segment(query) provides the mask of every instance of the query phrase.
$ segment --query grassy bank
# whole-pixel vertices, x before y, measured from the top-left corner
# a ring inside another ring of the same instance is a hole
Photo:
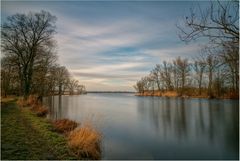
[[[59,160],[78,159],[70,150],[67,145],[67,141],[64,136],[53,131],[53,126],[47,119],[38,117],[31,112],[28,108],[18,108],[14,100],[6,101],[3,103],[1,102],[1,148],[1,159],[8,160],[16,159],[21,160],[43,160],[41,159],[50,160]]]

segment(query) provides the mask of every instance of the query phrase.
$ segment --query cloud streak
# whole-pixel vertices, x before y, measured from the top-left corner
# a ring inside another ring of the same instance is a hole
[[[79,79],[79,81],[86,85],[88,90],[135,90],[131,87],[140,77],[146,75],[154,65],[164,60],[170,61],[178,56],[184,56],[189,58],[197,54],[199,49],[198,44],[186,45],[178,39],[175,24],[180,16],[184,14],[189,5],[188,1],[184,3],[176,2],[107,2],[100,3],[96,2],[19,2],[15,3],[11,2],[3,2],[3,17],[18,12],[26,13],[31,10],[35,11],[46,10],[57,16],[57,33],[55,37],[58,44],[58,52],[60,64],[65,65],[75,78]]]

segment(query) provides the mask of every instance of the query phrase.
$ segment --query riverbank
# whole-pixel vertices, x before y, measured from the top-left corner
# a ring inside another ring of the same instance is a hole
[[[208,99],[210,98],[207,94],[207,92],[203,92],[203,94],[201,95],[197,95],[194,91],[190,92],[187,93],[189,94],[185,94],[181,95],[176,91],[167,91],[163,92],[157,91],[145,91],[142,93],[137,93],[134,95],[139,96],[148,96],[165,97],[173,97],[190,98],[204,98]],[[225,95],[220,97],[213,97],[211,98],[224,99],[239,99],[238,95],[228,94],[229,95]]]
[[[16,100],[12,99],[7,101],[1,101],[1,160],[10,160],[14,159],[21,160],[59,160],[80,159],[74,156],[67,145],[67,141],[64,136],[60,134],[53,131],[53,127],[51,123],[47,119],[38,117],[31,112],[28,108],[19,108],[16,104]]]

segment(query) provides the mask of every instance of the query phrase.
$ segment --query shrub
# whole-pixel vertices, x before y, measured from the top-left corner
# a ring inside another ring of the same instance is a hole
[[[60,119],[62,120],[57,120],[53,122],[54,127],[57,132],[64,133],[69,132],[75,129],[79,124],[77,122],[67,119]]]
[[[90,125],[88,124],[89,125],[85,125],[69,133],[68,138],[68,144],[71,150],[79,157],[84,158],[97,160],[95,159],[101,159],[101,149],[100,145],[102,136],[101,135],[101,134]]]

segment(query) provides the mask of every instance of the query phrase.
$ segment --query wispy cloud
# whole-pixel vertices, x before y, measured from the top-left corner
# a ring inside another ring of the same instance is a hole
[[[148,73],[154,65],[164,60],[169,61],[178,56],[184,56],[189,58],[198,53],[199,48],[198,44],[186,45],[179,40],[177,35],[175,24],[180,16],[184,13],[188,6],[187,2],[183,5],[179,2],[174,3],[170,2],[104,2],[102,3],[96,2],[19,2],[15,3],[11,2],[3,2],[3,17],[17,12],[26,13],[31,10],[34,11],[46,10],[57,16],[57,33],[55,37],[58,44],[58,53],[60,63],[66,66],[75,78],[79,79],[86,86],[88,90],[133,90],[132,86],[136,80]]]

